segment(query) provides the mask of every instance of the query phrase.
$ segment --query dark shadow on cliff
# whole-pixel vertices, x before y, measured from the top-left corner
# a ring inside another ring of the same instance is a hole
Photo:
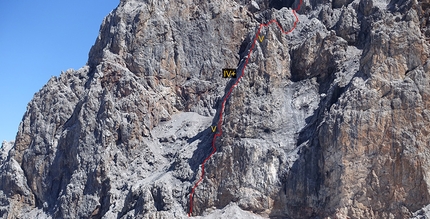
[[[42,183],[47,185],[47,191],[43,191],[44,197],[37,198],[37,207],[43,208],[45,212],[46,212],[54,217],[60,217],[61,207],[59,201],[60,196],[66,191],[66,186],[70,183],[73,173],[78,167],[77,157],[81,125],[78,119],[79,114],[83,104],[83,101],[79,101],[72,115],[65,123],[62,129],[62,133],[66,132],[67,134],[60,137],[55,155],[51,165],[48,167],[47,176]]]
[[[313,115],[306,118],[306,125],[299,133],[296,146],[300,148],[298,153],[300,157],[295,161],[290,170],[285,172],[285,175],[281,177],[282,187],[284,188],[280,192],[287,203],[284,209],[280,209],[276,212],[282,212],[289,216],[300,215],[302,216],[293,218],[321,218],[329,213],[335,212],[327,212],[326,205],[326,197],[321,197],[321,187],[324,183],[324,173],[322,173],[324,166],[323,150],[322,150],[319,137],[320,125],[324,122],[325,118],[333,105],[337,103],[342,94],[351,86],[351,81],[344,87],[340,87],[334,80],[334,73],[317,79],[319,86],[319,94],[324,93],[327,95],[321,99],[319,104]],[[362,73],[356,72],[352,78],[359,77],[364,77]]]
[[[281,179],[283,190],[281,194],[285,196],[286,205],[284,210],[278,209],[282,212],[289,216],[300,215],[302,216],[294,218],[316,218],[317,214],[316,208],[323,205],[319,201],[318,193],[323,182],[322,175],[320,171],[321,155],[321,149],[318,137],[318,125],[321,121],[325,106],[328,101],[320,101],[319,107],[315,110],[314,114],[306,119],[306,125],[299,133],[297,141],[297,147],[301,147],[298,152],[299,158],[294,163],[291,168]]]
[[[211,147],[212,139],[215,133],[212,132],[210,127],[208,127],[208,128],[199,133],[195,136],[186,142],[191,143],[197,140],[200,140],[195,151],[194,151],[193,155],[188,161],[189,164],[191,169],[196,173],[197,170],[205,158],[209,156],[212,151],[212,145]],[[195,179],[194,177],[193,180]]]
[[[200,132],[193,137],[187,140],[189,144],[197,140],[201,140],[200,141],[197,146],[197,148],[194,152],[192,157],[188,161],[189,164],[194,173],[197,173],[198,168],[207,157],[213,152],[212,143],[215,133],[219,133],[218,126],[214,133],[211,128],[212,127],[208,127],[208,128]],[[230,79],[224,91],[224,96],[218,100],[215,106],[217,110],[215,115],[211,123],[211,126],[217,126],[220,116],[221,109],[222,103],[230,89],[234,84],[238,78],[234,79]],[[225,104],[226,106],[228,103],[228,98]],[[195,175],[192,180],[195,180]],[[215,144],[216,148],[217,146],[216,142]],[[219,138],[216,139],[219,140]]]
[[[211,127],[209,127],[203,131],[199,133],[195,136],[188,140],[188,143],[192,143],[196,140],[200,140],[196,150],[194,152],[192,157],[188,161],[189,164],[192,170],[195,174],[192,180],[193,182],[196,178],[196,174],[199,167],[202,163],[211,153],[213,149],[212,146],[212,142],[215,134],[219,132],[218,127],[215,132],[212,132]],[[229,91],[236,82],[241,77],[243,69],[245,65],[245,61],[248,54],[248,50],[251,48],[252,40],[248,34],[244,41],[241,45],[239,49],[238,53],[240,57],[239,62],[236,69],[237,74],[236,78],[230,78],[232,79],[224,78],[220,79],[226,80],[230,80],[226,85],[222,98],[218,99],[214,107],[217,110],[210,126],[217,126],[220,118],[222,103],[226,97]],[[227,106],[230,98],[234,91],[234,89],[231,94],[227,99],[224,106]],[[217,146],[216,142],[215,144],[216,148]],[[219,138],[216,139],[218,142]]]
[[[294,2],[294,0],[272,0],[270,1],[269,2],[269,8],[274,8],[278,10],[279,10],[285,7],[290,8],[293,6]]]

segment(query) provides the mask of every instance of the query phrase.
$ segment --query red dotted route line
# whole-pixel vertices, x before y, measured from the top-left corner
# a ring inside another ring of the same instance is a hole
[[[222,127],[223,113],[225,108],[225,104],[227,100],[231,94],[233,90],[237,85],[243,76],[247,65],[249,61],[250,57],[255,45],[260,33],[261,29],[268,26],[273,23],[277,25],[283,34],[289,34],[295,29],[298,22],[298,17],[295,10],[300,10],[300,5],[301,7],[302,0],[300,0],[297,8],[292,10],[295,17],[295,22],[294,20],[293,27],[288,31],[284,31],[281,25],[274,19],[264,24],[260,24],[259,28],[254,38],[243,68],[241,74],[234,84],[229,90],[227,94],[224,98],[222,102],[222,106],[221,107],[219,120],[217,124],[217,129],[220,131],[214,135],[212,142],[212,151],[208,157],[203,161],[201,165],[202,171],[201,175],[199,179],[192,188],[190,195],[190,206],[188,216],[190,217],[192,213],[193,207],[193,195],[197,186],[198,186],[203,179],[204,173],[205,173],[204,168],[205,163],[207,162],[216,151],[216,145],[215,147],[216,138],[222,135]]]

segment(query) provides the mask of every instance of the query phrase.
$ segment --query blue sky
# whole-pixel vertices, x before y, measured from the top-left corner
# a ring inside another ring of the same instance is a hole
[[[22,117],[26,110],[27,103],[31,100],[34,94],[48,81],[51,76],[58,76],[61,72],[70,68],[78,69],[86,64],[88,57],[88,53],[96,38],[101,24],[104,17],[119,4],[119,0],[77,0],[69,1],[39,0],[35,1],[15,0],[0,1],[0,74],[1,78],[0,93],[0,145],[2,140],[14,140]]]

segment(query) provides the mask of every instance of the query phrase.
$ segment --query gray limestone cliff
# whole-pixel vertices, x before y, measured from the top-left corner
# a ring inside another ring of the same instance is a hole
[[[123,0],[102,22],[99,35],[89,54],[87,65],[77,70],[69,70],[49,80],[28,105],[13,146],[1,149],[0,166],[0,218],[186,218],[190,205],[189,193],[202,174],[201,162],[213,151],[211,145],[214,134],[209,126],[217,125],[224,96],[239,78],[221,78],[221,68],[236,68],[239,74],[246,67],[243,76],[226,102],[222,120],[222,134],[215,142],[217,152],[205,163],[205,174],[194,195],[192,217],[207,218],[428,218],[430,199],[430,94],[429,29],[430,1],[409,0],[304,0],[297,11],[299,22],[292,33],[282,35],[276,23],[260,29],[264,40],[256,42],[247,65],[246,60],[259,25],[275,19],[284,30],[291,30],[296,19],[291,9],[299,7],[300,1],[260,0],[251,1],[239,0],[178,0]]]

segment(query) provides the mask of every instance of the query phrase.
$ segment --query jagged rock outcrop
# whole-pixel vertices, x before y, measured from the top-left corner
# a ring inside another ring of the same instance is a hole
[[[9,142],[7,141],[3,141],[1,146],[0,149],[0,164],[4,162],[6,159],[10,150],[13,146],[14,145],[14,141]]]
[[[211,144],[214,134],[210,127],[218,122],[223,98],[237,79],[221,78],[221,68],[236,68],[239,74],[246,67],[243,76],[226,103],[222,123],[222,135],[215,140],[217,151],[206,163],[203,180],[195,190],[192,215],[202,218],[421,218],[427,215],[430,202],[430,159],[428,127],[430,122],[428,27],[428,1],[398,0],[389,2],[378,0],[312,0],[300,1],[256,0],[203,1],[193,0],[171,1],[125,0],[103,20],[98,38],[90,51],[87,65],[78,70],[69,70],[52,79],[37,93],[29,104],[12,148],[3,146],[0,159],[0,218],[187,218],[190,191],[202,174],[201,162],[212,152]],[[285,31],[293,27],[295,17],[291,9],[300,6],[297,12],[299,21],[293,32],[283,35],[276,24],[261,29],[262,42],[257,41],[247,63],[246,59],[259,25],[275,19]]]

